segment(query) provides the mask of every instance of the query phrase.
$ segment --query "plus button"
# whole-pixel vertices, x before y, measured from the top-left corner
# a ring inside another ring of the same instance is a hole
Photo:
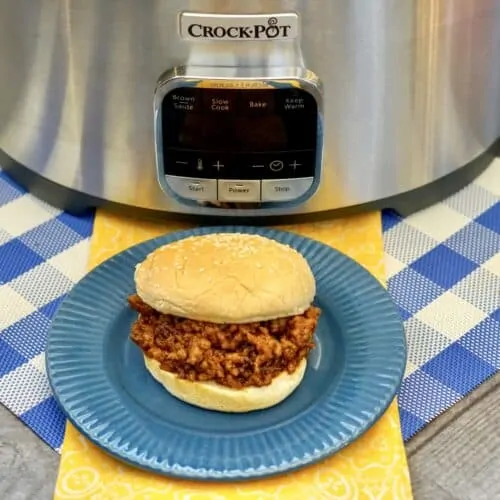
[[[297,169],[297,167],[301,166],[300,162],[299,164],[295,159],[294,162],[289,165],[295,170]]]
[[[220,161],[218,161],[213,165],[219,172],[220,170],[220,169],[224,167],[224,164],[221,164]]]

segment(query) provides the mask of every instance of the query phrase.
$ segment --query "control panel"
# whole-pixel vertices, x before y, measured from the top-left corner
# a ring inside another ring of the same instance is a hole
[[[165,93],[160,106],[161,133],[156,139],[161,142],[159,171],[169,189],[179,198],[199,202],[275,203],[290,202],[305,198],[312,189],[318,174],[318,104],[314,96],[305,90],[292,86],[261,88],[204,88],[192,86],[178,86]]]

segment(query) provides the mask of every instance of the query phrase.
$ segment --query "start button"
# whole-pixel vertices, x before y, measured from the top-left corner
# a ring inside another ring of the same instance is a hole
[[[198,201],[215,201],[217,198],[217,187],[216,180],[208,179],[191,178],[187,177],[171,176],[167,175],[165,178],[170,187],[177,195],[187,199]]]

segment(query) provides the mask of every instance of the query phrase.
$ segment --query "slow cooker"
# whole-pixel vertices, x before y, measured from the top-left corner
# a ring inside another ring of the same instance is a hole
[[[56,198],[71,206],[72,199],[91,206],[107,202],[166,213],[226,216],[259,216],[312,214],[359,207],[390,206],[429,199],[437,186],[457,186],[452,177],[480,164],[492,154],[500,136],[500,0],[15,0],[0,0],[0,166],[29,185],[58,193]]]

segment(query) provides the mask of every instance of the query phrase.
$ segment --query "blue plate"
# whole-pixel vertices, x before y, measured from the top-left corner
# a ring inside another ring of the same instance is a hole
[[[212,227],[179,232],[142,243],[113,257],[95,269],[79,282],[61,305],[50,331],[46,355],[49,379],[56,398],[74,426],[91,441],[115,457],[141,468],[172,476],[194,479],[235,480],[262,477],[290,471],[324,459],[349,444],[374,424],[393,400],[402,378],[406,360],[406,347],[404,331],[397,311],[387,292],[369,272],[348,257],[321,243],[289,233],[268,229],[245,227]],[[243,232],[263,235],[293,246],[307,258],[317,280],[317,305],[323,310],[316,334],[317,347],[311,352],[303,382],[291,396],[274,408],[246,414],[226,414],[197,409],[170,396],[146,371],[140,350],[129,340],[129,330],[137,315],[127,307],[127,296],[135,291],[133,276],[134,266],[156,247],[193,235],[209,234],[215,232]]]

